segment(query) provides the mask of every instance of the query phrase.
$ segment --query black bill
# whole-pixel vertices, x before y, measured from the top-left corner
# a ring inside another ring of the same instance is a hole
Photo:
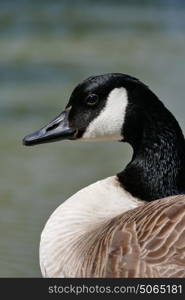
[[[69,126],[68,117],[70,109],[69,108],[64,111],[52,121],[50,123],[39,130],[31,134],[26,136],[23,140],[23,144],[27,146],[37,145],[37,144],[53,142],[68,139],[74,139],[76,135],[76,129],[70,128]]]

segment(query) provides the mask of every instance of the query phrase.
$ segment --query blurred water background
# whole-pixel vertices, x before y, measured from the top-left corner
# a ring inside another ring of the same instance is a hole
[[[53,210],[68,197],[83,187],[97,180],[113,174],[122,169],[131,157],[131,150],[129,146],[118,143],[91,143],[69,142],[57,143],[28,148],[22,146],[22,138],[27,134],[37,129],[49,121],[62,110],[67,101],[74,86],[82,80],[90,75],[108,72],[121,72],[133,75],[141,79],[153,89],[175,115],[181,125],[185,130],[185,120],[184,116],[185,106],[184,96],[185,76],[185,10],[184,1],[173,0],[135,1],[89,1],[56,0],[18,1],[0,0],[0,156],[1,160],[0,177],[0,277],[40,277],[38,253],[40,234],[47,219]]]

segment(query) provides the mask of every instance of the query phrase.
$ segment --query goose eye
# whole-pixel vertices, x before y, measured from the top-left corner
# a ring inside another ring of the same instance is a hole
[[[99,99],[99,98],[97,94],[91,94],[87,96],[85,100],[85,103],[89,106],[93,106],[97,104]]]

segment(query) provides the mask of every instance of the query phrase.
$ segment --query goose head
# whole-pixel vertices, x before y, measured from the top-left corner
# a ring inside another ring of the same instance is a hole
[[[136,145],[142,133],[143,124],[145,119],[152,117],[147,115],[153,110],[157,113],[163,105],[153,93],[149,89],[149,88],[136,78],[120,73],[114,73],[91,77],[85,80],[76,87],[73,91],[65,110],[46,126],[24,138],[23,143],[28,146],[44,143],[59,141],[65,139],[87,141],[94,141],[113,140],[129,142],[132,146]]]
[[[160,198],[185,192],[185,141],[180,127],[175,118],[153,92],[143,83],[137,79],[128,75],[117,73],[112,73],[88,78],[78,85],[71,94],[69,101],[64,111],[51,122],[39,130],[25,137],[23,143],[28,146],[44,143],[64,140],[95,141],[114,140],[127,142],[133,147],[133,155],[130,162],[123,171],[117,174],[119,181],[126,190],[136,197],[149,201]]]

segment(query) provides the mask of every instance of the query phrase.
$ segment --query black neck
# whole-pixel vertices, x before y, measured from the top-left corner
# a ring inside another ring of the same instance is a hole
[[[149,119],[145,114],[145,118],[142,124],[142,130],[138,134],[136,139],[137,143],[127,140],[133,146],[133,156],[131,161],[127,166],[124,171],[118,174],[119,180],[123,187],[134,196],[143,200],[150,201],[172,195],[175,195],[185,193],[185,141],[181,130],[177,122],[170,112],[166,108],[161,111],[163,112],[151,115]]]

